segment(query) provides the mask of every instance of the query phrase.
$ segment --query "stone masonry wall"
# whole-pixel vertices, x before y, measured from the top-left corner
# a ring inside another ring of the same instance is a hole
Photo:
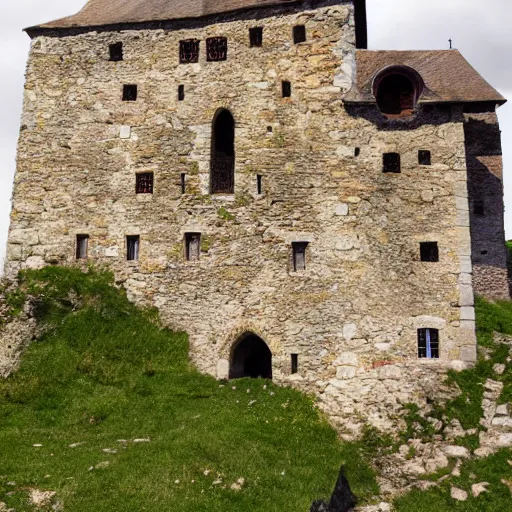
[[[503,166],[501,142],[501,133],[494,108],[489,112],[465,114],[465,131],[468,177],[471,211],[471,230],[475,293],[490,299],[510,299],[507,254],[505,243],[503,185]],[[478,203],[483,207],[483,213],[475,208]]]
[[[21,268],[74,263],[76,234],[89,234],[89,261],[111,267],[137,303],[157,305],[166,324],[190,333],[192,359],[202,371],[227,378],[233,345],[249,330],[263,338],[272,351],[274,380],[319,393],[330,416],[353,418],[353,431],[366,419],[387,429],[400,404],[424,399],[446,368],[476,359],[463,115],[458,109],[426,112],[422,121],[406,129],[384,129],[367,116],[345,111],[341,97],[353,81],[355,33],[351,3],[327,2],[313,11],[258,11],[259,19],[218,19],[218,23],[174,31],[152,30],[93,33],[61,38],[39,37],[33,41],[28,67],[6,269],[11,277]],[[236,164],[235,195],[222,197],[209,195],[209,168],[212,119],[219,108],[228,108],[236,121]],[[417,328],[440,329],[441,360],[417,360]],[[229,47],[227,62],[205,62],[205,37],[226,35]],[[180,39],[201,39],[200,63],[180,65],[177,57]],[[201,261],[184,262],[183,237],[185,232],[201,232]],[[296,273],[290,268],[291,242],[308,241],[307,270]],[[153,195],[135,195],[135,172],[154,171],[156,184]],[[402,160],[402,174],[382,174],[382,153],[400,152]],[[420,262],[419,242],[438,241],[440,263]],[[126,262],[125,235],[141,235],[140,261]],[[264,47],[249,48],[248,29],[264,25]],[[125,61],[109,62],[108,44],[122,41]],[[137,102],[121,102],[122,84],[138,84]],[[291,35],[293,25],[305,23],[308,41],[294,46]],[[418,149],[432,150],[433,166],[418,166]],[[292,98],[281,98],[281,80],[292,82]],[[299,374],[291,375],[290,354],[299,354]],[[180,174],[186,173],[186,194],[180,194]],[[178,103],[177,88],[185,84],[185,100]],[[256,175],[262,175],[263,194],[257,195]]]

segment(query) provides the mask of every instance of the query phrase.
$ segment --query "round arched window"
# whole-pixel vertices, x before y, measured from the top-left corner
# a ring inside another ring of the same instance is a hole
[[[374,86],[374,94],[376,98],[378,107],[383,114],[390,118],[402,118],[412,115],[419,97],[423,88],[421,79],[411,70],[399,68],[385,70],[375,81]]]

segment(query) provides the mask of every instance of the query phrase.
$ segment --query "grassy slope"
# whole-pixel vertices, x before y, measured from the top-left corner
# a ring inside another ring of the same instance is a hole
[[[330,495],[341,462],[346,463],[348,476],[356,494],[365,499],[378,492],[374,474],[363,459],[358,444],[341,444],[335,433],[312,407],[312,400],[290,389],[278,388],[264,381],[241,380],[225,385],[195,371],[189,364],[187,336],[159,328],[155,312],[137,310],[111,283],[110,275],[91,271],[87,276],[74,269],[51,268],[23,275],[23,293],[9,297],[14,310],[23,303],[25,292],[38,298],[38,319],[50,327],[47,334],[28,349],[19,372],[0,384],[0,499],[18,511],[33,510],[27,501],[27,489],[55,490],[66,511],[120,512],[125,511],[223,512],[247,510],[254,512],[307,512],[313,499]],[[241,491],[234,491],[229,487],[240,478],[246,479]],[[151,443],[132,443],[136,438],[151,438]],[[109,466],[89,470],[108,460]],[[103,449],[114,449],[117,453],[105,453]],[[84,443],[70,449],[69,444]]]
[[[474,460],[463,465],[460,477],[451,477],[444,481],[439,486],[426,492],[414,491],[395,501],[397,512],[510,512],[512,508],[512,497],[511,490],[502,480],[508,481],[509,486],[512,486],[512,450],[505,449],[487,458]],[[461,396],[451,402],[441,413],[449,420],[457,418],[466,429],[479,427],[479,421],[482,415],[483,384],[487,379],[500,380],[504,383],[504,389],[499,401],[503,403],[512,402],[512,363],[508,361],[510,350],[509,346],[493,343],[493,332],[497,332],[512,335],[512,302],[506,301],[491,303],[479,298],[476,302],[478,345],[486,351],[488,358],[481,357],[475,368],[459,373],[452,372],[450,377],[458,384],[462,392]],[[465,502],[455,502],[450,495],[451,485],[466,490],[469,494],[469,499]],[[471,497],[471,485],[480,482],[490,482],[489,491],[476,498]],[[469,439],[459,439],[459,444],[475,450],[478,446],[478,439],[474,435]],[[498,363],[506,364],[506,372],[500,376],[493,372],[493,366]]]

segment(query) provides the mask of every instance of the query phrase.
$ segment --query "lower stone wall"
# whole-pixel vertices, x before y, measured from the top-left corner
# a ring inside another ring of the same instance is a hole
[[[491,300],[510,300],[510,285],[508,269],[506,268],[499,268],[492,266],[478,265],[474,265],[473,270],[473,286],[476,294]]]

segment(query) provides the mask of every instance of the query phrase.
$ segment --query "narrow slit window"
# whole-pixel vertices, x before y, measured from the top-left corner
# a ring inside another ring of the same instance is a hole
[[[185,257],[187,261],[198,261],[200,258],[200,243],[201,233],[185,233]]]
[[[140,243],[140,235],[126,237],[127,257],[127,261],[135,261],[139,259]]]
[[[291,97],[291,82],[287,81],[282,81],[282,97],[284,98]]]
[[[119,42],[119,43],[110,44],[109,47],[110,61],[116,62],[119,61],[123,61],[123,43]]]
[[[137,85],[131,84],[127,84],[123,86],[123,101],[135,101],[137,100],[138,90]]]
[[[427,150],[420,150],[418,153],[418,160],[420,165],[429,166],[431,166],[432,161],[431,160],[431,152]]]
[[[87,259],[88,257],[88,249],[89,235],[80,234],[82,235],[77,235],[76,240],[76,259]]]
[[[306,253],[308,245],[308,242],[293,242],[292,245],[293,271],[297,272],[306,270]]]
[[[401,173],[401,161],[399,153],[385,153],[383,156],[383,173]]]
[[[436,329],[427,328],[418,329],[418,358],[439,359],[439,331]]]
[[[191,39],[180,41],[180,52],[179,56],[181,64],[192,63],[197,63],[199,59],[199,40]]]
[[[306,27],[303,25],[298,25],[293,28],[293,39],[295,44],[301,43],[306,41]]]
[[[485,214],[485,208],[484,201],[482,200],[476,200],[473,205],[473,211],[475,215],[480,216],[484,216]]]
[[[262,175],[257,175],[257,194],[260,195],[262,194]]]
[[[361,149],[358,147],[356,147],[354,151],[354,155],[355,157],[359,157],[361,152]]]
[[[260,27],[249,28],[250,46],[253,47],[261,47],[263,43],[263,29],[264,28]]]
[[[207,61],[223,61],[227,60],[227,53],[228,49],[227,38],[223,37],[213,37],[206,40],[207,54]]]
[[[439,250],[437,242],[421,242],[420,245],[420,256],[422,262],[439,262]]]
[[[178,90],[178,99],[179,101],[183,101],[185,98],[185,86],[183,85],[179,85]]]
[[[180,178],[181,193],[182,195],[186,193],[186,175],[185,173],[181,173]]]
[[[291,374],[297,374],[298,372],[298,354],[291,354]]]
[[[136,176],[136,194],[152,194],[154,185],[154,173],[138,173]]]

